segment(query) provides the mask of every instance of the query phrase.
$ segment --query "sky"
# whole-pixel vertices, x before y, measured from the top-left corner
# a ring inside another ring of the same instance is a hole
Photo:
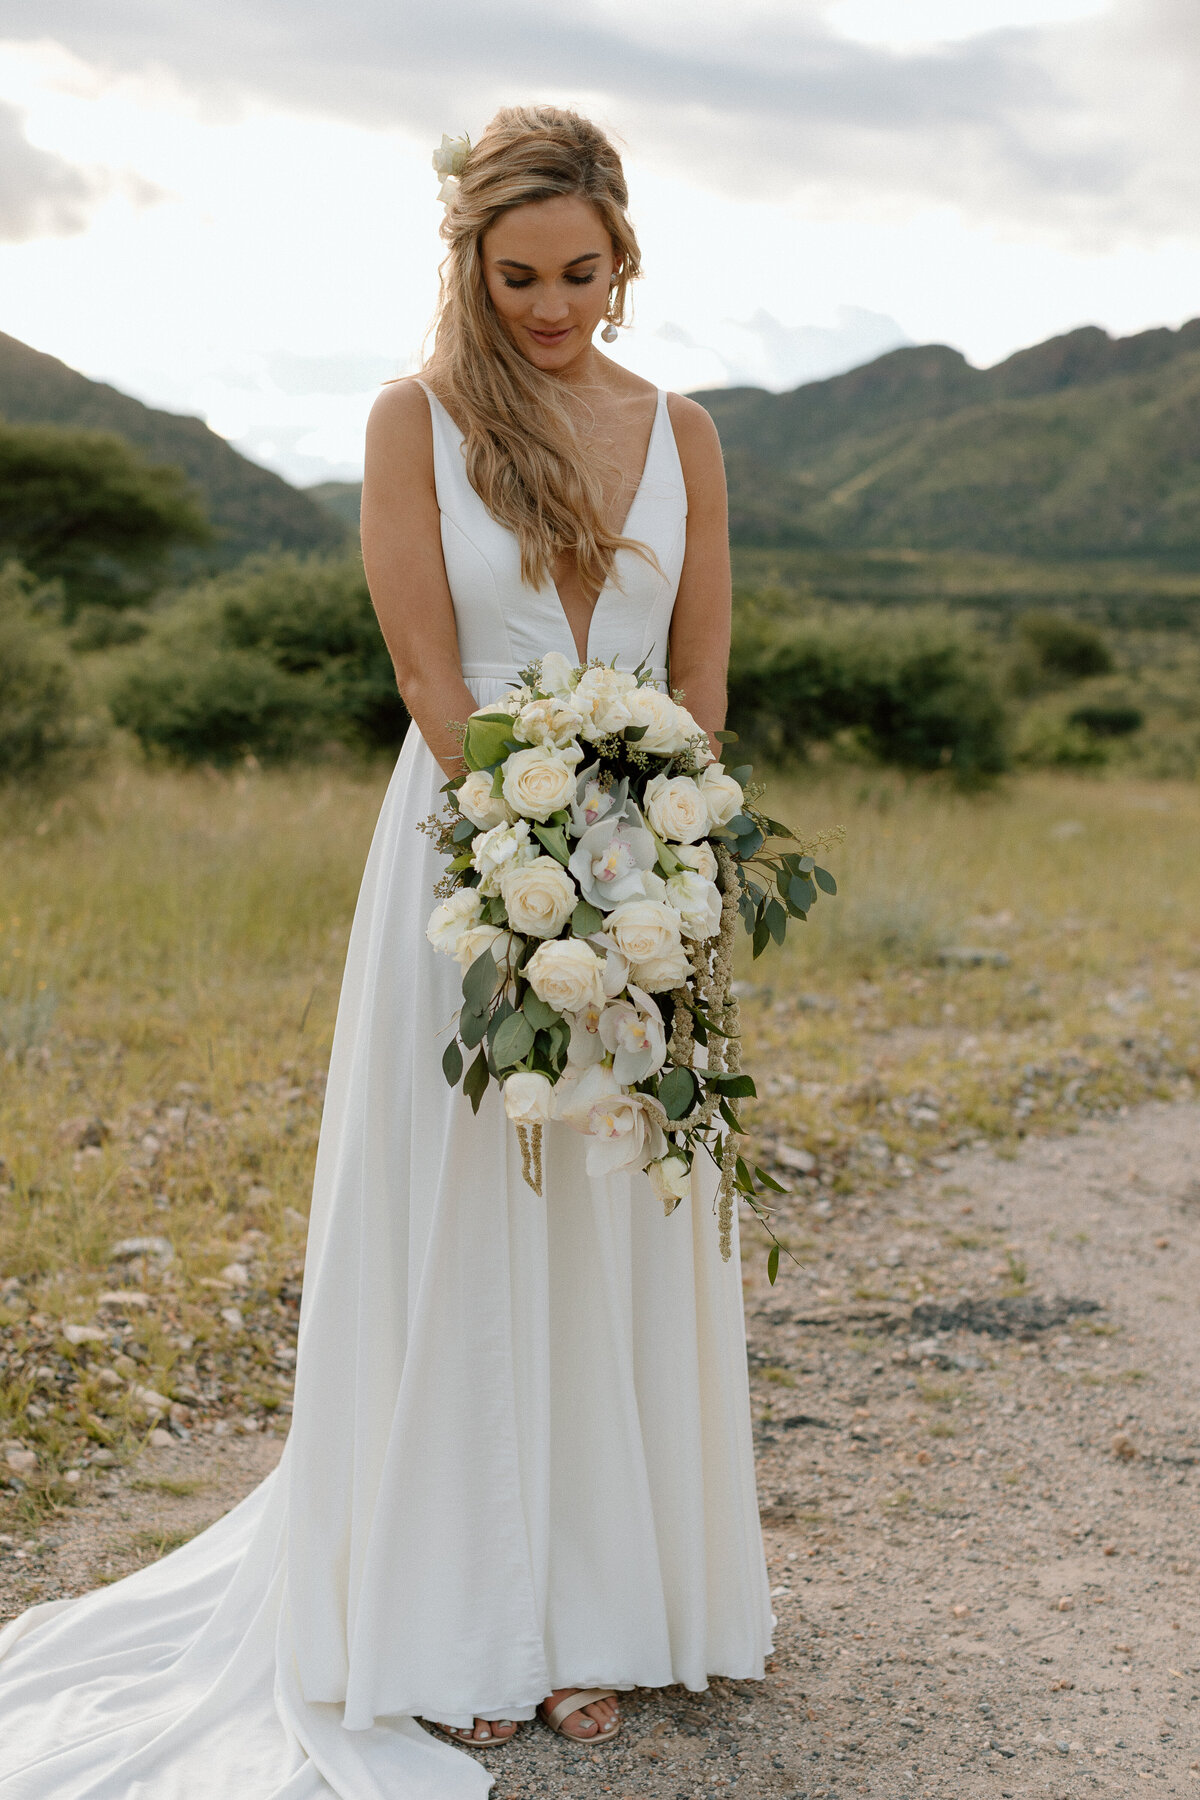
[[[163,0],[0,0],[0,329],[152,404],[199,415],[244,451],[301,484],[359,475],[364,418],[382,379],[417,368],[436,299],[440,209],[430,155],[442,132],[478,136],[498,104],[542,100],[579,107],[619,139],[646,271],[614,356],[658,384],[682,391],[743,382],[783,390],[857,364],[901,343],[947,342],[980,366],[1081,323],[1123,334],[1200,315],[1200,17],[1195,0],[637,0],[458,0],[443,9],[410,0],[210,0],[191,8]]]

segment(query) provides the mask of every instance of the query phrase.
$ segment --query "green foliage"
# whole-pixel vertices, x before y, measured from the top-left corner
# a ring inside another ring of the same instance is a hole
[[[118,436],[46,426],[22,427],[0,423],[0,553],[18,558],[37,578],[62,580],[68,618],[86,601],[120,607],[138,602],[162,580],[169,551],[176,545],[206,543],[212,534],[205,517],[188,492],[179,469],[152,466]]]
[[[44,608],[47,596],[14,562],[0,568],[0,782],[45,782],[76,772],[88,761],[99,740],[96,726],[84,717],[72,669],[60,637],[37,611],[39,598]]]
[[[1034,663],[1040,676],[1049,681],[1073,681],[1110,673],[1115,668],[1112,653],[1101,634],[1091,626],[1059,612],[1037,611],[1024,614],[1017,620],[1017,629],[1024,650]]]
[[[288,554],[258,559],[183,594],[161,616],[149,641],[119,675],[110,700],[115,719],[137,736],[145,748],[184,761],[230,762],[248,753],[275,761],[335,740],[360,749],[392,748],[401,741],[407,720],[358,557],[302,559]]]
[[[1145,715],[1138,707],[1126,704],[1098,702],[1077,707],[1069,716],[1069,724],[1083,729],[1098,738],[1114,738],[1126,736],[1138,731],[1145,725]]]
[[[912,770],[950,769],[960,781],[972,782],[998,774],[1007,766],[1005,709],[986,662],[983,643],[970,628],[931,608],[893,615],[854,608],[788,618],[742,605],[737,615],[729,682],[730,721],[746,741],[779,758],[805,754],[812,743],[840,739],[876,760]]]

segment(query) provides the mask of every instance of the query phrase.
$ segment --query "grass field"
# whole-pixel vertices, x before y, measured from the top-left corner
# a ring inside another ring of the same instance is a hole
[[[0,1467],[8,1508],[26,1516],[67,1503],[93,1469],[121,1456],[152,1429],[268,1428],[287,1406],[307,1195],[341,967],[356,888],[386,776],[319,767],[221,778],[126,768],[43,809],[10,803],[0,887]],[[1200,786],[1058,775],[1026,776],[976,798],[868,770],[827,767],[771,783],[771,809],[805,834],[842,825],[846,839],[826,854],[843,888],[778,950],[742,967],[748,1065],[760,1081],[747,1121],[789,1181],[818,1200],[904,1180],[916,1161],[974,1140],[1051,1129],[1146,1098],[1190,1092],[1200,1066]]]

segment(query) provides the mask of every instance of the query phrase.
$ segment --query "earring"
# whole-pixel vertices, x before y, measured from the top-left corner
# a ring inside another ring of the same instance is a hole
[[[618,337],[618,330],[616,325],[610,319],[605,325],[601,333],[602,340],[610,344],[616,341]]]

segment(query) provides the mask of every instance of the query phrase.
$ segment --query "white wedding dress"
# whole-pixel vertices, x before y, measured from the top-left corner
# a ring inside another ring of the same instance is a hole
[[[668,1219],[642,1174],[588,1178],[584,1139],[560,1123],[547,1128],[543,1199],[524,1184],[516,1137],[491,1086],[478,1114],[444,1082],[439,1060],[460,995],[458,967],[424,938],[442,860],[416,824],[440,806],[441,772],[415,727],[405,740],[371,847],[349,946],[315,1175],[291,1433],[278,1468],[238,1507],[182,1549],[110,1588],[34,1608],[0,1632],[0,1798],[18,1800],[471,1800],[492,1782],[483,1764],[415,1723],[418,1715],[467,1726],[475,1715],[525,1719],[554,1687],[705,1686],[709,1674],[761,1678],[772,1626],[756,1505],[738,1258],[721,1263],[709,1180]],[[516,538],[492,518],[468,483],[456,426],[430,395],[443,544],[466,682],[480,704],[495,699],[523,665],[552,647],[576,658],[556,588],[522,586]],[[647,658],[661,679],[685,539],[687,498],[665,397],[661,393],[644,471],[625,529],[656,551],[661,573],[627,552],[594,607],[588,653],[630,668]]]

